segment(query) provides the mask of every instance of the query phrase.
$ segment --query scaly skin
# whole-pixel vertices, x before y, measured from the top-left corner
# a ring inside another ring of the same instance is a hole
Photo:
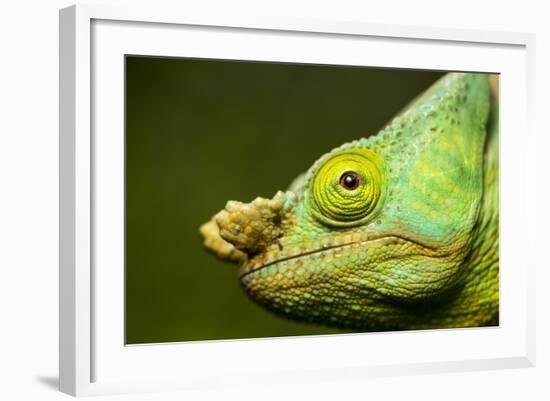
[[[482,74],[449,73],[436,83],[395,118],[378,134],[342,145],[317,160],[309,170],[294,181],[288,191],[277,193],[273,199],[258,198],[249,204],[232,201],[200,229],[207,247],[221,259],[240,264],[240,279],[243,287],[252,299],[277,314],[296,320],[362,331],[480,326],[498,324],[498,103],[491,93],[488,77]]]

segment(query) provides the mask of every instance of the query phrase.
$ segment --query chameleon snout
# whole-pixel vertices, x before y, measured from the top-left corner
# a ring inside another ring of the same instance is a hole
[[[250,256],[260,253],[275,241],[282,233],[280,225],[281,219],[282,203],[276,199],[267,199],[258,197],[250,203],[244,203],[233,201],[227,202],[225,209],[219,212],[215,217],[222,238]]]
[[[248,203],[233,201],[228,201],[224,209],[219,212],[207,223],[203,224],[200,231],[204,239],[204,245],[219,257],[224,260],[243,263],[255,255],[261,253],[276,241],[282,234],[281,222],[283,211],[283,192],[278,192],[272,200],[259,197]]]

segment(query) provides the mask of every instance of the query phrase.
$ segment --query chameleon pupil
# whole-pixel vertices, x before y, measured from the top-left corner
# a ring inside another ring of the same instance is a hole
[[[359,176],[355,173],[351,172],[347,172],[343,174],[342,175],[340,179],[340,185],[349,190],[353,190],[357,188],[359,186],[360,182]]]

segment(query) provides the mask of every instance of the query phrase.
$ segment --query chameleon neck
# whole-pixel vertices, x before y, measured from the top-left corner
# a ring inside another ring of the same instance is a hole
[[[443,327],[461,327],[491,325],[498,325],[499,285],[498,275],[499,259],[499,223],[498,150],[499,146],[498,129],[498,107],[493,107],[489,124],[484,163],[484,190],[479,218],[474,231],[474,239],[470,252],[464,261],[463,268],[463,275],[456,285],[450,292],[451,300],[434,309],[427,306],[421,307],[419,312],[427,318],[418,320],[414,328],[425,328],[434,327],[434,322]]]

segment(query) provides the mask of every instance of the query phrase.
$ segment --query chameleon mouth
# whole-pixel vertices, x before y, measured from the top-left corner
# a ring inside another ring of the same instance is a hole
[[[330,258],[337,259],[341,257],[343,252],[347,250],[358,253],[361,249],[370,248],[373,254],[381,253],[383,249],[388,249],[388,247],[402,247],[404,251],[392,256],[386,256],[389,258],[403,257],[413,255],[436,256],[442,256],[432,247],[407,238],[393,235],[387,235],[374,238],[363,239],[335,244],[330,244],[326,243],[309,247],[297,246],[282,250],[276,250],[260,255],[254,257],[241,267],[240,275],[241,279],[250,274],[254,273],[272,266],[284,264],[294,264],[297,268],[301,266],[305,258],[321,260]]]

